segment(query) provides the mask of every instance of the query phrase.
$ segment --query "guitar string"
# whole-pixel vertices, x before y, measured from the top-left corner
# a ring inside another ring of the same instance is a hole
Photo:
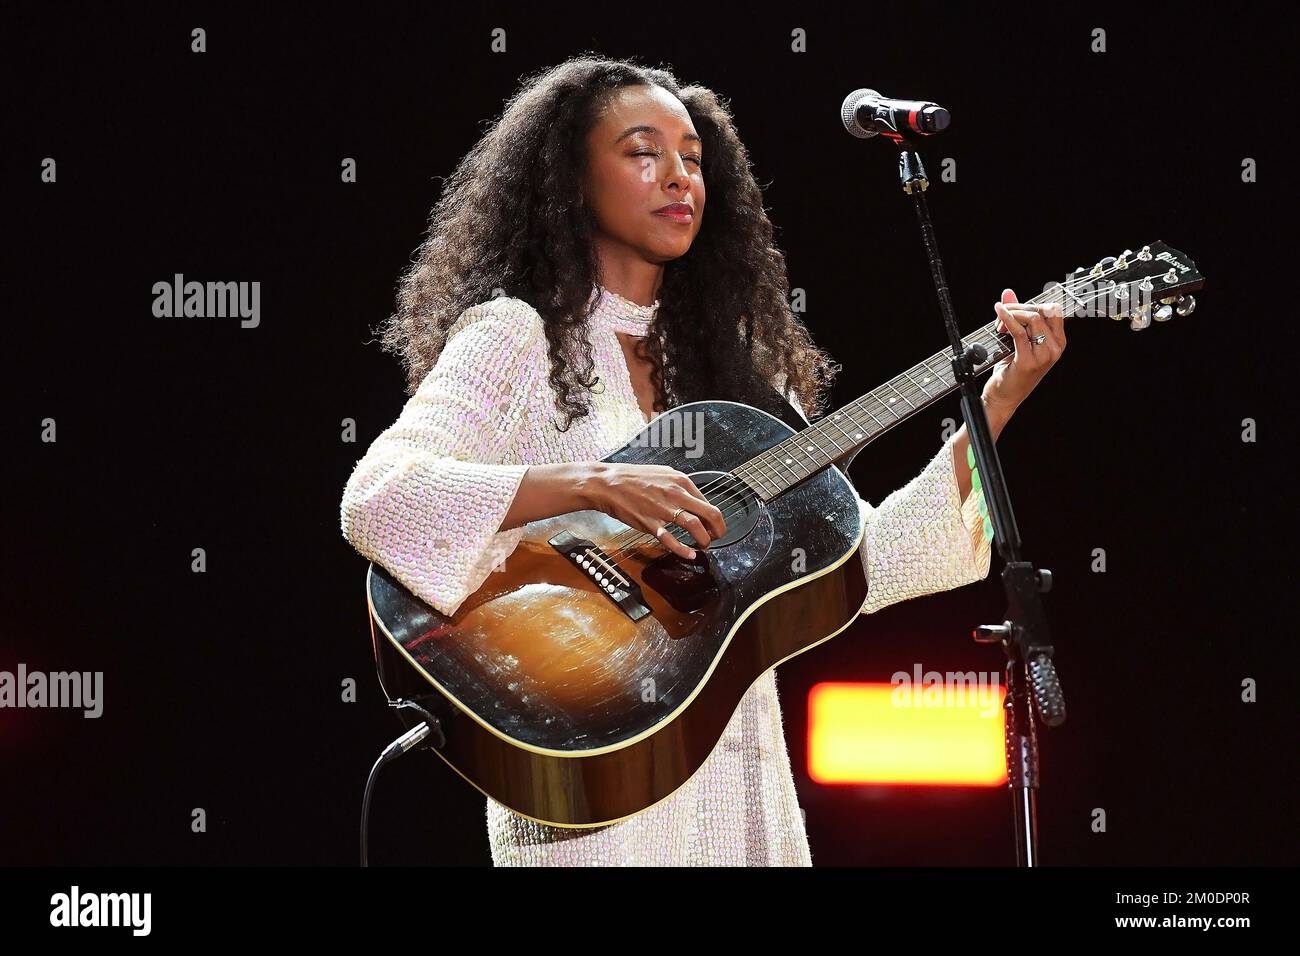
[[[1081,296],[1073,294],[1081,287],[1093,284],[1096,280],[1105,278],[1120,270],[1118,266],[1098,273],[1086,273],[1074,282],[1056,284],[1050,289],[1024,302],[1011,304],[1047,304],[1053,302],[1064,304],[1067,296],[1080,306],[1085,305],[1102,297],[1110,292],[1110,288]],[[616,559],[624,556],[643,543],[656,543],[663,547],[662,542],[652,534],[634,529],[630,529],[616,535],[609,543],[609,549],[601,549],[608,558]],[[728,511],[726,507],[747,497],[748,483],[731,473],[705,484],[699,491],[703,496],[729,482],[746,485],[743,487],[729,491],[726,497],[714,504],[723,514],[724,519],[742,514],[744,510]],[[910,400],[892,383],[899,377],[917,388],[921,395],[926,395],[925,390],[912,381],[911,373],[919,368],[923,369],[933,375],[936,371],[928,366],[929,358],[862,397],[867,398],[886,386],[892,389],[911,405]],[[762,477],[761,470],[763,463],[759,460],[763,454],[771,453],[799,436],[802,432],[785,438],[746,464],[752,464],[761,471],[755,473],[755,477]],[[976,330],[971,336],[964,337],[973,339],[987,334],[996,329],[999,319]],[[808,428],[815,428],[834,445],[838,448],[838,444],[821,430],[821,426],[828,420],[823,419],[817,423],[810,423]],[[783,479],[778,469],[770,465],[774,483],[780,484]],[[998,346],[1003,345],[1003,338],[1011,334],[1006,332],[993,332],[998,338]],[[689,535],[689,531],[683,527],[672,522],[667,522],[665,527],[674,525],[684,533]],[[801,476],[787,467],[796,476],[796,480],[803,480],[816,472]],[[682,544],[686,542],[670,529],[669,533]],[[600,558],[589,548],[588,553],[595,558]],[[1065,316],[1070,317],[1077,315],[1077,311]],[[818,447],[824,455],[825,451],[818,443]],[[823,465],[817,470],[822,470],[827,466]],[[992,361],[999,361],[1001,357]]]
[[[644,543],[658,543],[663,548],[662,542],[655,536],[650,533],[633,529],[621,532],[612,539],[608,550],[602,549],[607,556],[616,559],[624,556],[634,549]],[[1119,271],[1117,267],[1110,270],[1105,270],[1099,274],[1089,274],[1081,278],[1077,284],[1070,286],[1063,284],[1058,284],[1051,289],[1020,304],[1046,304],[1053,301],[1053,297],[1062,292],[1068,294],[1072,293],[1082,285],[1091,284],[1090,280],[1104,278],[1114,271]],[[731,492],[719,502],[714,504],[723,514],[724,519],[742,514],[745,508],[732,512],[727,511],[724,507],[738,500],[743,500],[746,496],[746,487]],[[737,482],[747,485],[743,478],[739,479],[733,475],[729,474],[721,478],[716,479],[699,489],[702,494],[707,496],[708,492],[714,490],[728,482]],[[929,368],[927,362],[922,362],[894,378],[902,378],[914,385],[918,384],[911,380],[910,373],[919,366],[934,375],[935,370]],[[988,333],[995,328],[999,319],[975,331],[968,339]],[[800,433],[790,436],[765,451],[767,453],[774,451],[797,437]],[[783,479],[778,469],[772,469],[774,483],[779,484]],[[909,400],[893,384],[893,378],[886,385],[892,389],[911,404]],[[807,475],[801,476],[791,468],[786,468],[795,475],[797,481],[804,480],[816,472],[811,472]],[[1071,297],[1081,305],[1088,304],[1088,298],[1075,295]],[[817,428],[820,434],[824,434],[819,430],[824,419],[817,423],[810,423],[809,428]],[[1109,289],[1091,295],[1092,300],[1102,297]],[[1002,337],[1009,336],[1007,332],[996,333],[999,338],[998,344],[1002,345]],[[675,533],[670,530],[675,540],[684,543],[686,542]],[[688,530],[679,525],[675,525],[685,534],[689,534]],[[917,387],[922,395],[926,394],[925,390]],[[818,443],[818,448],[824,455],[825,451]],[[750,461],[757,462],[760,456],[756,456]],[[831,437],[830,442],[838,447],[837,443]],[[667,522],[665,526],[676,524],[673,522]],[[818,470],[822,470],[827,466],[821,465]],[[879,390],[879,388],[870,393],[865,398]],[[588,553],[592,555],[592,549],[588,549]],[[995,363],[1001,359],[994,359]],[[692,547],[698,548],[698,544]],[[1065,303],[1063,298],[1061,304]],[[887,407],[882,403],[882,407]]]
[[[630,548],[638,546],[642,543],[656,542],[662,544],[655,536],[643,531],[632,529],[627,530],[629,531],[621,532],[610,541],[610,548],[605,552],[612,557],[619,557],[626,553]],[[736,500],[744,498],[746,494],[745,487],[731,492],[719,502],[713,502],[714,506],[719,508],[723,513],[724,519],[728,517],[733,517],[737,514],[743,513],[743,507],[740,511],[729,513],[723,509]],[[709,491],[715,490],[720,486],[727,482],[740,483],[744,483],[744,479],[730,474],[722,478],[716,479],[699,489],[702,495],[707,495]],[[976,331],[970,338],[976,337],[989,332],[997,326],[997,320]],[[770,453],[781,447],[785,443],[797,437],[798,432],[795,436],[790,436],[765,451]],[[908,370],[899,377],[911,382],[911,384],[916,385],[911,379],[910,371],[911,372],[918,367],[913,365],[913,368]],[[773,480],[775,484],[779,484],[782,479],[779,471],[774,468],[772,473],[776,476]],[[927,362],[918,363],[919,366],[934,374],[935,370],[929,368]],[[1044,304],[1035,301],[1039,298],[1036,297],[1023,304]],[[809,428],[820,428],[822,422],[817,423],[810,423]],[[1054,295],[1056,291],[1056,286],[1054,289],[1042,294],[1044,296]],[[677,536],[677,534],[670,531],[673,535],[675,540],[685,543],[685,541]],[[795,473],[797,480],[802,480],[806,478],[812,475],[800,476]],[[838,443],[828,436],[825,436],[838,448]],[[893,387],[892,380],[887,384],[898,393],[898,389]],[[677,524],[678,528],[689,534],[688,530]],[[995,333],[999,336],[1006,336],[1010,333]],[[825,451],[818,443],[818,448],[824,455]],[[1063,286],[1059,286],[1067,293],[1071,291]],[[1084,302],[1080,297],[1074,296],[1077,301]],[[919,389],[921,394],[925,394],[925,389]],[[756,456],[753,462],[758,462],[758,456]],[[672,525],[675,523],[670,521],[666,525]],[[818,470],[821,470],[826,466],[822,465]],[[868,394],[874,394],[878,389]],[[761,468],[761,463],[755,467]],[[1099,277],[1104,277],[1104,273]],[[994,359],[995,363],[999,359]],[[882,403],[882,407],[887,407]],[[793,472],[793,469],[787,469]],[[876,424],[880,424],[878,420]]]
[[[1109,293],[1109,288],[1097,292],[1088,297],[1074,294],[1080,286],[1090,284],[1091,279],[1104,278],[1113,272],[1120,271],[1119,267],[1115,267],[1110,270],[1104,270],[1100,273],[1089,273],[1082,277],[1073,285],[1058,284],[1026,302],[1016,304],[1044,304],[1050,301],[1058,292],[1062,292],[1074,299],[1079,306],[1088,305],[1090,300],[1095,300]],[[866,395],[843,407],[847,408],[863,399],[872,397],[886,386],[893,390],[897,397],[901,397],[911,406],[910,393],[906,394],[893,384],[900,377],[905,383],[904,388],[910,385],[916,389],[918,394],[927,398],[932,398],[924,387],[913,379],[912,373],[921,368],[932,376],[940,374],[928,365],[933,357],[912,367]],[[993,321],[962,339],[975,339],[980,336],[991,334],[995,336],[995,342],[989,343],[1001,347],[1011,336],[1009,332],[995,332],[997,321]],[[834,417],[821,419],[816,423],[808,423],[810,429],[816,429],[819,435],[829,440],[839,450],[839,446],[834,438],[822,430],[824,425],[834,421]],[[768,449],[763,454],[767,455],[793,441],[809,429],[805,430],[790,436]],[[706,489],[712,490],[728,480],[734,476],[728,475],[699,490],[704,493]],[[739,496],[744,496],[745,492],[743,488],[728,498],[722,498],[723,503],[727,503]],[[773,467],[772,471],[776,478],[774,483],[779,485],[782,479],[779,470]],[[787,469],[796,475],[796,482],[804,479],[812,475],[799,475],[787,465]],[[826,450],[818,442],[814,442],[821,453],[825,454]],[[889,410],[889,406],[877,399],[877,403],[881,405],[882,409]],[[632,530],[632,536],[645,535],[647,533]],[[840,426],[835,426],[847,438],[849,434]],[[1067,313],[1065,317],[1075,317],[1078,311]],[[991,364],[985,366],[978,374],[989,370]],[[950,371],[950,366],[945,366],[940,371],[946,372]],[[875,415],[867,409],[867,413],[875,420]],[[625,538],[629,535],[625,532],[618,537]],[[761,465],[757,455],[753,461]],[[1004,356],[1000,356],[992,361],[998,362]],[[827,466],[823,464],[818,467],[818,471]],[[876,418],[876,425],[882,425],[880,421]],[[654,536],[648,535],[649,540],[654,540]],[[891,405],[895,400],[891,397],[890,401]],[[1010,350],[1005,354],[1010,354],[1014,350]],[[850,414],[850,421],[854,420]],[[923,381],[929,381],[928,377]],[[1063,300],[1060,304],[1065,304]]]

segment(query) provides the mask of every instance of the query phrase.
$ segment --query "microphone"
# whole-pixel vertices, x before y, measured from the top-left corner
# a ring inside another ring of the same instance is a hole
[[[908,134],[927,136],[941,132],[949,126],[950,114],[946,109],[931,102],[883,98],[874,90],[863,88],[850,93],[841,105],[841,117],[847,131],[858,138],[868,138],[883,132],[888,136],[898,137]]]

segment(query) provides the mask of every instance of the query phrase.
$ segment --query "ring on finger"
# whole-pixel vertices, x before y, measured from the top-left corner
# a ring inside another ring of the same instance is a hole
[[[1031,344],[1035,346],[1043,344],[1047,337],[1047,333],[1039,333],[1041,334],[1028,335],[1028,339]],[[1038,322],[1040,323],[1044,321],[1041,316],[1035,315],[1024,325],[1027,333],[1031,331],[1033,323]]]

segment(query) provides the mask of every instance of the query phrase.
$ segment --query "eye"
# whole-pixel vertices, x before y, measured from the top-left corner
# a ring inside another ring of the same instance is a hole
[[[658,151],[652,150],[642,150],[631,155],[638,156],[653,156],[657,158],[659,155]],[[698,166],[702,167],[702,158],[693,154],[683,157],[685,160],[693,162]]]

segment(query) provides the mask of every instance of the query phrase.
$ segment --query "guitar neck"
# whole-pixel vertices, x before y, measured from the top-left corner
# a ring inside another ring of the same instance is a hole
[[[733,471],[763,500],[769,500],[860,450],[881,434],[959,388],[952,370],[952,352],[945,349],[763,452]],[[1059,303],[1065,319],[1097,313],[1115,319],[1128,318],[1135,332],[1178,315],[1189,315],[1195,310],[1195,298],[1186,293],[1202,288],[1204,279],[1192,259],[1161,241],[1143,246],[1136,254],[1126,249],[1120,256],[1101,259],[1090,271],[1080,266],[1063,283],[1054,282],[1027,303]],[[1014,352],[1015,338],[1009,333],[997,331],[997,320],[962,338],[963,349],[978,344],[987,351],[987,359],[974,370],[977,375]]]
[[[765,501],[772,499],[843,458],[857,452],[883,433],[956,390],[958,386],[951,367],[952,352],[948,349],[936,353],[925,360],[756,456],[734,471]],[[963,347],[978,343],[988,352],[987,360],[975,369],[980,374],[1014,351],[1014,338],[1008,333],[996,332],[996,320],[964,337]]]

